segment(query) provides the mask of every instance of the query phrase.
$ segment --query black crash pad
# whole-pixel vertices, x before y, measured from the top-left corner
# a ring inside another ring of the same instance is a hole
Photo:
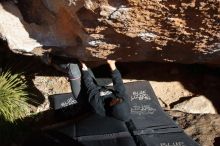
[[[61,133],[62,133],[87,146],[119,146],[123,145],[130,146],[135,146],[135,143],[126,126],[124,122],[122,122],[110,117],[102,117],[96,114],[91,115],[85,119],[75,123],[75,124],[70,125],[56,129]]]
[[[124,145],[129,146],[141,145],[152,146],[198,146],[198,144],[185,134],[181,128],[164,112],[159,103],[149,82],[145,81],[137,81],[139,82],[127,83],[125,85],[129,97],[131,108],[130,108],[132,120],[130,122],[126,123],[120,121],[110,117],[102,117],[93,113],[93,114],[82,120],[73,124],[67,125],[53,130],[81,143],[86,146],[120,146]],[[51,97],[53,102],[56,103],[56,98],[59,98],[64,95],[56,95]],[[71,96],[71,94],[65,94],[65,95]],[[79,112],[73,110],[71,112]],[[58,107],[55,103],[56,107]]]

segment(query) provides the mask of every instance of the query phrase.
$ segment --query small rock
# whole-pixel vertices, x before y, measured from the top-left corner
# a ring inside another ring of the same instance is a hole
[[[201,96],[197,96],[199,97],[194,97],[191,99],[175,105],[172,110],[176,110],[185,112],[189,113],[193,113],[197,114],[195,113],[204,114],[208,113],[211,114],[217,114],[217,112],[215,108],[211,102],[211,101],[206,98],[207,97]]]

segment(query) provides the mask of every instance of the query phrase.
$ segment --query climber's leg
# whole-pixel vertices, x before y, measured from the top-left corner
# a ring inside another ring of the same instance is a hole
[[[71,63],[67,65],[68,70],[68,74],[70,82],[72,92],[74,97],[77,99],[81,90],[81,74],[78,64]]]

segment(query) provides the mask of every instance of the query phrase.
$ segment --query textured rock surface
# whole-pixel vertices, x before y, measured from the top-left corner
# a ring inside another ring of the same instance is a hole
[[[0,4],[0,37],[1,35],[2,39],[7,40],[9,46],[12,50],[16,51],[21,51],[23,50],[27,52],[31,52],[34,48],[42,46],[41,44],[37,42],[37,40],[31,38],[29,32],[25,29],[31,29],[29,28],[24,28],[27,26],[26,22],[24,22],[23,18],[18,8],[13,4],[7,3],[2,3],[4,4]]]
[[[169,110],[175,110],[184,112],[188,113],[207,114],[205,113],[212,114],[218,114],[215,107],[210,99],[202,95],[196,95],[184,88],[184,87],[181,83],[177,81],[171,82],[160,82],[152,81],[150,82],[154,90],[156,95],[160,100],[163,107]]]
[[[187,134],[191,136],[195,140],[203,146],[217,146],[219,145],[220,129],[220,116],[218,115],[206,114],[200,115],[202,114],[189,114],[180,112],[172,111],[168,111],[168,112],[177,122],[184,130]]]
[[[177,81],[169,82],[160,82],[152,81],[150,82],[155,92],[156,96],[164,102],[170,110],[172,108],[171,106],[173,102],[176,102],[181,99],[180,98],[184,97],[188,97],[193,96],[193,93],[192,93],[186,89],[184,87],[181,83]],[[174,92],[175,91],[177,92]]]
[[[217,110],[216,112],[215,108],[210,100],[203,96],[199,96],[195,97],[192,97],[194,98],[190,99],[187,101],[177,104],[171,109],[176,110],[177,110],[189,113],[205,114],[206,113],[217,114]]]
[[[51,51],[56,51],[58,47],[59,49],[57,50],[68,54],[68,50],[67,48],[71,47],[73,53],[74,53],[82,57],[84,56],[82,54],[78,54],[75,49],[80,43],[82,46],[82,39],[86,41],[85,33],[81,27],[75,14],[78,9],[82,7],[79,2],[74,6],[70,7],[68,1],[61,0],[49,1],[44,0],[44,1],[35,0],[31,1],[25,0],[20,0],[16,5],[12,2],[2,2],[1,5],[3,9],[0,12],[0,14],[4,16],[5,11],[7,11],[11,18],[12,17],[14,21],[7,21],[7,17],[2,19],[0,24],[2,29],[7,31],[0,31],[0,34],[6,39],[8,43],[12,42],[20,48],[12,47],[9,45],[10,49],[15,50],[20,50],[20,52],[31,52],[36,55],[42,55],[43,52],[48,49]],[[20,39],[25,40],[31,39],[35,40],[39,43],[36,47],[36,44],[30,44],[29,48],[24,46],[25,42],[19,41],[15,41]],[[5,27],[7,25],[6,22],[12,26],[11,28]],[[20,36],[16,36],[15,34],[20,34]],[[66,48],[63,52],[62,48]],[[9,32],[13,30],[13,33]],[[51,47],[54,49],[49,49]]]
[[[196,62],[201,63],[220,64],[220,0],[184,0],[180,1],[168,0],[120,0],[63,0],[18,0],[17,5],[10,2],[1,2],[1,7],[0,14],[1,18],[0,23],[0,36],[7,41],[11,51],[28,52],[37,55],[41,55],[45,51],[80,58],[91,61],[101,59],[112,58],[124,61],[150,61],[192,63]],[[9,17],[13,21],[7,21]]]

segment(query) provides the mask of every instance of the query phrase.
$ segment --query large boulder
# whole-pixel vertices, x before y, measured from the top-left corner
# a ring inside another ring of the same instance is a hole
[[[153,0],[57,0],[18,0],[14,1],[1,2],[0,7],[0,37],[7,41],[9,47],[12,51],[26,54],[41,55],[46,51],[61,55],[79,58],[92,61],[109,58],[117,59],[123,61],[146,61],[192,63],[220,64],[220,0],[185,0],[181,1]]]

